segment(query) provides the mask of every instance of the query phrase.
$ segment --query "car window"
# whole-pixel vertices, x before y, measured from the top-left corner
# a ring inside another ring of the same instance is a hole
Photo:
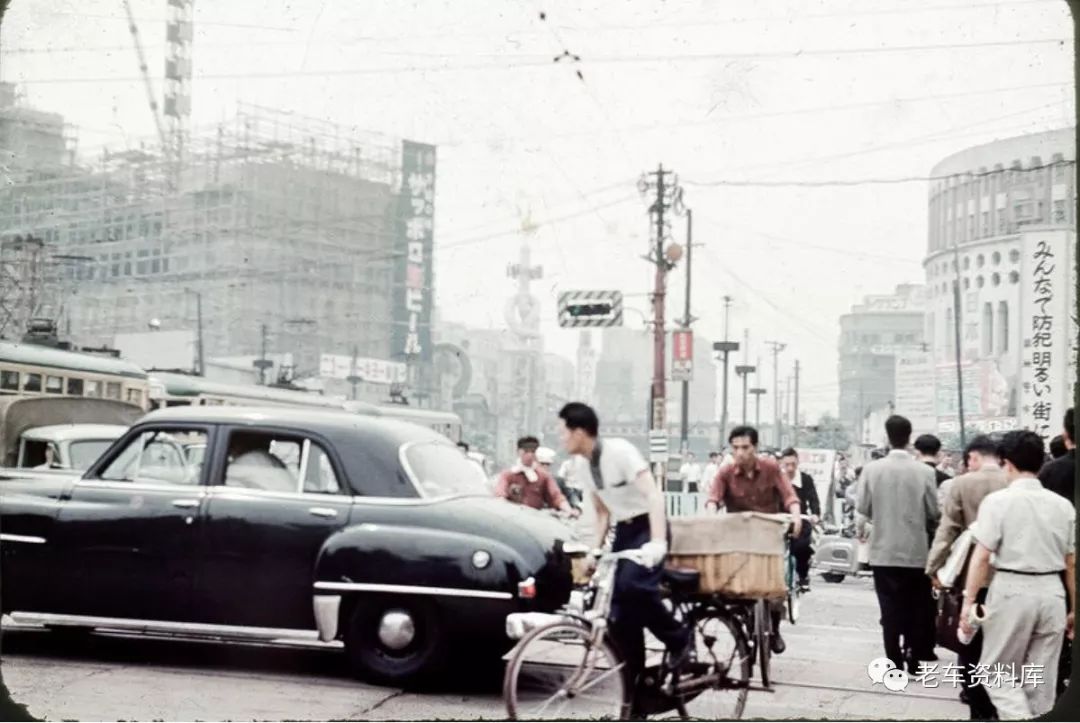
[[[476,464],[467,458],[458,447],[446,441],[435,441],[409,444],[405,446],[405,459],[424,497],[437,497],[464,494],[490,496],[490,491],[483,474]]]
[[[180,430],[170,429],[145,431],[130,441],[99,476],[103,480],[185,485],[198,485],[200,480],[201,466],[188,464],[183,451],[183,444],[206,442],[206,432],[202,430]]]
[[[70,465],[71,469],[80,470],[87,470],[108,448],[114,440],[82,440],[71,442],[69,446]]]
[[[224,481],[225,486],[281,492],[297,492],[299,488],[299,475],[302,439],[272,433],[235,431],[230,434]]]
[[[313,442],[309,444],[303,491],[309,493],[342,494],[342,490],[328,455],[318,443]]]

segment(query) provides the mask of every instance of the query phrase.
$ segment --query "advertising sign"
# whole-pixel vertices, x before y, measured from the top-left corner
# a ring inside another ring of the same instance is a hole
[[[836,451],[825,449],[797,448],[799,459],[799,470],[808,474],[814,479],[815,487],[822,510],[822,515],[826,522],[834,522],[832,518],[835,514],[833,501],[835,497],[833,485],[836,463]]]
[[[672,332],[673,348],[673,360],[671,377],[673,381],[691,381],[693,374],[693,339],[691,330],[676,330]]]
[[[355,361],[355,374],[367,383],[391,385],[406,383],[406,367],[404,363],[368,358],[357,357]],[[346,380],[354,374],[353,356],[323,354],[320,358],[320,377]]]
[[[398,259],[395,291],[393,350],[394,357],[417,357],[424,362],[431,362],[431,322],[433,298],[433,265],[432,261],[435,177],[435,146],[403,140],[402,181],[398,220],[398,250],[402,256]]]
[[[1067,378],[1072,339],[1076,334],[1070,307],[1068,234],[1060,232],[1035,233],[1025,235],[1021,269],[1021,329],[1022,339],[1020,420],[1022,427],[1035,431],[1047,442],[1060,431],[1061,421],[1070,402],[1071,381]]]
[[[931,352],[908,352],[895,357],[895,410],[910,420],[916,433],[933,431],[937,424],[937,415],[934,384],[935,368]]]

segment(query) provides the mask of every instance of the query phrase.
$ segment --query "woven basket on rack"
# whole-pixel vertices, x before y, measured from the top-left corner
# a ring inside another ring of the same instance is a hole
[[[728,514],[671,518],[672,542],[668,567],[696,569],[700,574],[700,591],[708,593],[718,593],[729,597],[750,598],[781,598],[787,593],[784,577],[785,532],[787,524],[785,517],[753,513],[733,513]]]

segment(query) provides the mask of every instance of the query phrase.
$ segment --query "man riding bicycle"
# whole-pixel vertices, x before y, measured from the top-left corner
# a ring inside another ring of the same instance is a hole
[[[583,403],[571,402],[559,412],[561,437],[567,452],[575,456],[575,477],[591,495],[597,512],[597,541],[605,541],[611,519],[615,520],[615,536],[611,552],[640,551],[640,563],[621,559],[616,571],[611,610],[611,633],[626,661],[631,685],[637,690],[637,681],[645,666],[644,629],[648,628],[669,650],[668,670],[676,670],[688,660],[692,645],[692,630],[675,619],[662,602],[660,588],[669,535],[663,498],[646,461],[632,444],[621,438],[598,438],[598,419],[593,409]]]
[[[801,535],[802,527],[799,498],[790,481],[783,475],[777,462],[770,458],[757,456],[758,434],[755,428],[748,426],[737,426],[728,437],[735,463],[721,468],[712,484],[706,508],[717,512],[721,505],[728,512],[752,512],[775,514],[787,511],[793,516],[792,538],[798,539]],[[771,602],[772,630],[771,650],[775,654],[781,654],[787,648],[779,632],[780,619],[783,614],[783,601]]]

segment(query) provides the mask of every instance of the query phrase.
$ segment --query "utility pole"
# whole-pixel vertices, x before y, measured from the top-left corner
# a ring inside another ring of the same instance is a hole
[[[962,325],[960,279],[958,251],[956,255],[957,278],[953,282],[955,342],[955,362],[958,386],[957,393],[959,430],[961,449],[966,446],[962,361],[961,325]]]
[[[718,434],[718,445],[722,448],[725,442],[728,423],[728,396],[729,372],[729,354],[739,350],[739,343],[729,341],[729,315],[733,297],[726,294],[723,298],[724,304],[724,340],[713,344],[714,350],[722,355],[722,376],[721,385],[722,389],[721,406],[721,419]]]
[[[655,243],[646,259],[654,264],[656,269],[653,294],[654,326],[654,369],[650,398],[650,432],[662,431],[666,439],[667,431],[666,409],[665,332],[665,294],[667,273],[675,266],[675,261],[679,258],[681,249],[673,244],[665,249],[665,242],[668,237],[665,212],[670,209],[680,210],[682,190],[673,172],[664,170],[661,163],[655,172],[644,174],[639,183],[639,190],[644,194],[654,190],[655,198],[650,205],[649,212],[655,222]],[[655,475],[659,484],[663,487],[664,465],[658,465]]]
[[[750,388],[749,392],[755,396],[755,429],[760,428],[760,418],[761,396],[767,393],[767,389],[760,387]]]
[[[692,246],[692,210],[687,208],[686,213],[687,220],[686,233],[686,269],[684,314],[681,325],[683,329],[689,330],[694,319],[691,314]],[[680,447],[681,453],[684,457],[689,448],[688,434],[689,418],[689,380],[684,379],[681,384],[681,440]]]
[[[773,436],[776,446],[780,446],[780,415],[781,411],[779,391],[779,371],[778,360],[779,354],[787,347],[786,343],[767,340],[765,343],[770,346],[774,359],[774,434]]]
[[[349,377],[345,380],[351,384],[351,399],[355,402],[358,398],[357,385],[364,380],[357,372],[358,362],[358,346],[354,345],[351,363],[351,372]]]
[[[800,425],[799,410],[799,393],[800,371],[800,361],[795,359],[794,380],[794,436],[792,446],[797,447],[799,442]]]
[[[202,308],[202,296],[201,292],[196,292],[197,314],[198,355],[199,376],[205,376],[205,355]]]
[[[258,370],[259,376],[259,385],[266,385],[266,370],[273,365],[267,358],[268,327],[265,323],[261,325],[261,356],[252,365]]]

